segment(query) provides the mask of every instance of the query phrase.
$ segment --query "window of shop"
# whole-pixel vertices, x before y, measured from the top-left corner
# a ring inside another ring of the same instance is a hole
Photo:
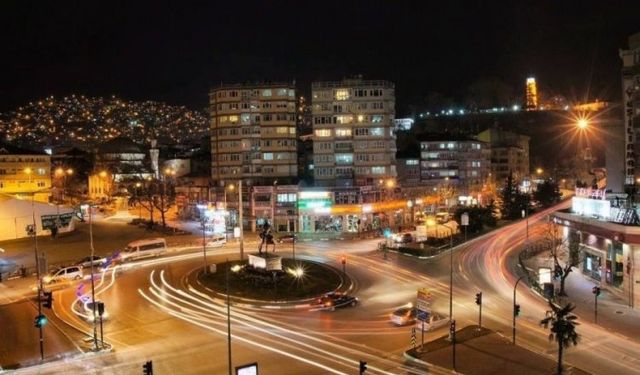
[[[358,232],[358,229],[360,220],[358,216],[359,215],[347,215],[347,231],[350,232]]]
[[[622,243],[618,241],[616,241],[607,244],[606,276],[607,283],[616,287],[622,287],[624,278],[623,267],[623,250]]]
[[[601,267],[601,257],[595,254],[585,251],[583,261],[583,273],[595,280],[600,281],[601,279],[600,271]]]

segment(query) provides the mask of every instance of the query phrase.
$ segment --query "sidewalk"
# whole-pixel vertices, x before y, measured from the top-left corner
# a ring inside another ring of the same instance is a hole
[[[456,332],[456,365],[455,370],[460,373],[472,375],[517,374],[535,374],[546,375],[555,373],[557,363],[554,357],[543,356],[518,346],[514,346],[510,341],[494,332],[484,328],[480,331],[476,330],[478,326],[474,325],[463,328]],[[449,369],[453,369],[452,352],[452,345],[447,339],[447,335],[425,344],[424,352],[417,350],[409,350],[404,354],[416,360]],[[565,363],[564,368],[564,374],[581,375],[590,374],[577,368],[573,368]]]
[[[627,302],[607,289],[603,289],[598,299],[598,314],[597,325],[633,340],[640,341],[640,309],[633,309],[629,307]],[[595,297],[591,289],[598,284],[584,275],[575,267],[572,273],[567,277],[565,285],[566,297],[559,297],[559,303],[564,304],[572,301],[576,306],[574,312],[583,322],[595,323]],[[546,252],[524,261],[527,267],[536,270],[540,267],[548,267],[552,264]]]

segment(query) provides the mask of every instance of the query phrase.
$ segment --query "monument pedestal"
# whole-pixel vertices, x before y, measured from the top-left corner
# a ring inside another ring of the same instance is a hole
[[[249,265],[256,269],[259,269],[267,271],[282,271],[282,257],[274,254],[265,253],[263,254],[249,254],[248,257]]]

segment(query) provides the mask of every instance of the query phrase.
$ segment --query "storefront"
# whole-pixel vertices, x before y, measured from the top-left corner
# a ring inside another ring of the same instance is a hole
[[[618,213],[621,208],[611,207],[609,201],[600,197],[593,199],[589,197],[576,197],[571,212],[557,212],[553,214],[555,222],[563,227],[563,240],[570,244],[579,241],[580,257],[579,269],[581,273],[598,285],[628,302],[629,306],[636,308],[640,307],[640,225],[625,225],[616,221],[618,217],[627,217]]]

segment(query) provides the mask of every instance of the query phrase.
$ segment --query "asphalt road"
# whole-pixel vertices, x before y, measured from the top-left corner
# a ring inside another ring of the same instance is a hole
[[[405,361],[401,354],[409,347],[411,327],[393,327],[388,321],[388,314],[396,308],[414,300],[417,287],[428,287],[434,296],[433,307],[436,312],[447,315],[449,307],[449,254],[445,253],[433,259],[421,260],[391,253],[386,260],[375,250],[378,241],[321,241],[296,245],[297,255],[340,268],[340,256],[347,255],[347,272],[355,281],[353,294],[360,298],[360,305],[331,312],[303,308],[295,310],[268,310],[236,305],[231,307],[232,366],[258,361],[261,374],[357,374],[358,360],[368,362],[368,374],[400,374],[445,373],[437,368],[426,369]],[[192,253],[174,257],[140,262],[133,268],[107,274],[97,283],[97,298],[105,302],[110,317],[104,324],[105,340],[114,346],[114,352],[90,358],[81,357],[25,370],[24,373],[84,373],[88,372],[137,373],[145,361],[153,359],[155,372],[190,374],[211,373],[222,374],[227,372],[227,324],[225,303],[201,294],[186,275],[202,266],[202,253]],[[525,239],[525,223],[521,222],[504,228],[457,248],[453,255],[454,277],[454,315],[459,327],[477,323],[478,310],[474,302],[475,292],[483,291],[483,325],[510,337],[516,249]],[[639,374],[640,344],[585,322],[577,328],[582,337],[578,346],[566,351],[566,361],[596,374]],[[538,324],[547,309],[546,302],[520,285],[517,302],[523,307],[518,322],[518,344],[550,357],[556,356],[556,345],[547,341],[548,332]],[[55,292],[55,313],[77,331],[91,333],[92,325],[88,324],[74,287]],[[209,262],[221,261],[239,252],[233,245],[210,252]],[[535,224],[544,218],[544,212],[530,218],[530,237],[540,234]],[[426,335],[426,341],[442,335],[446,327]]]

